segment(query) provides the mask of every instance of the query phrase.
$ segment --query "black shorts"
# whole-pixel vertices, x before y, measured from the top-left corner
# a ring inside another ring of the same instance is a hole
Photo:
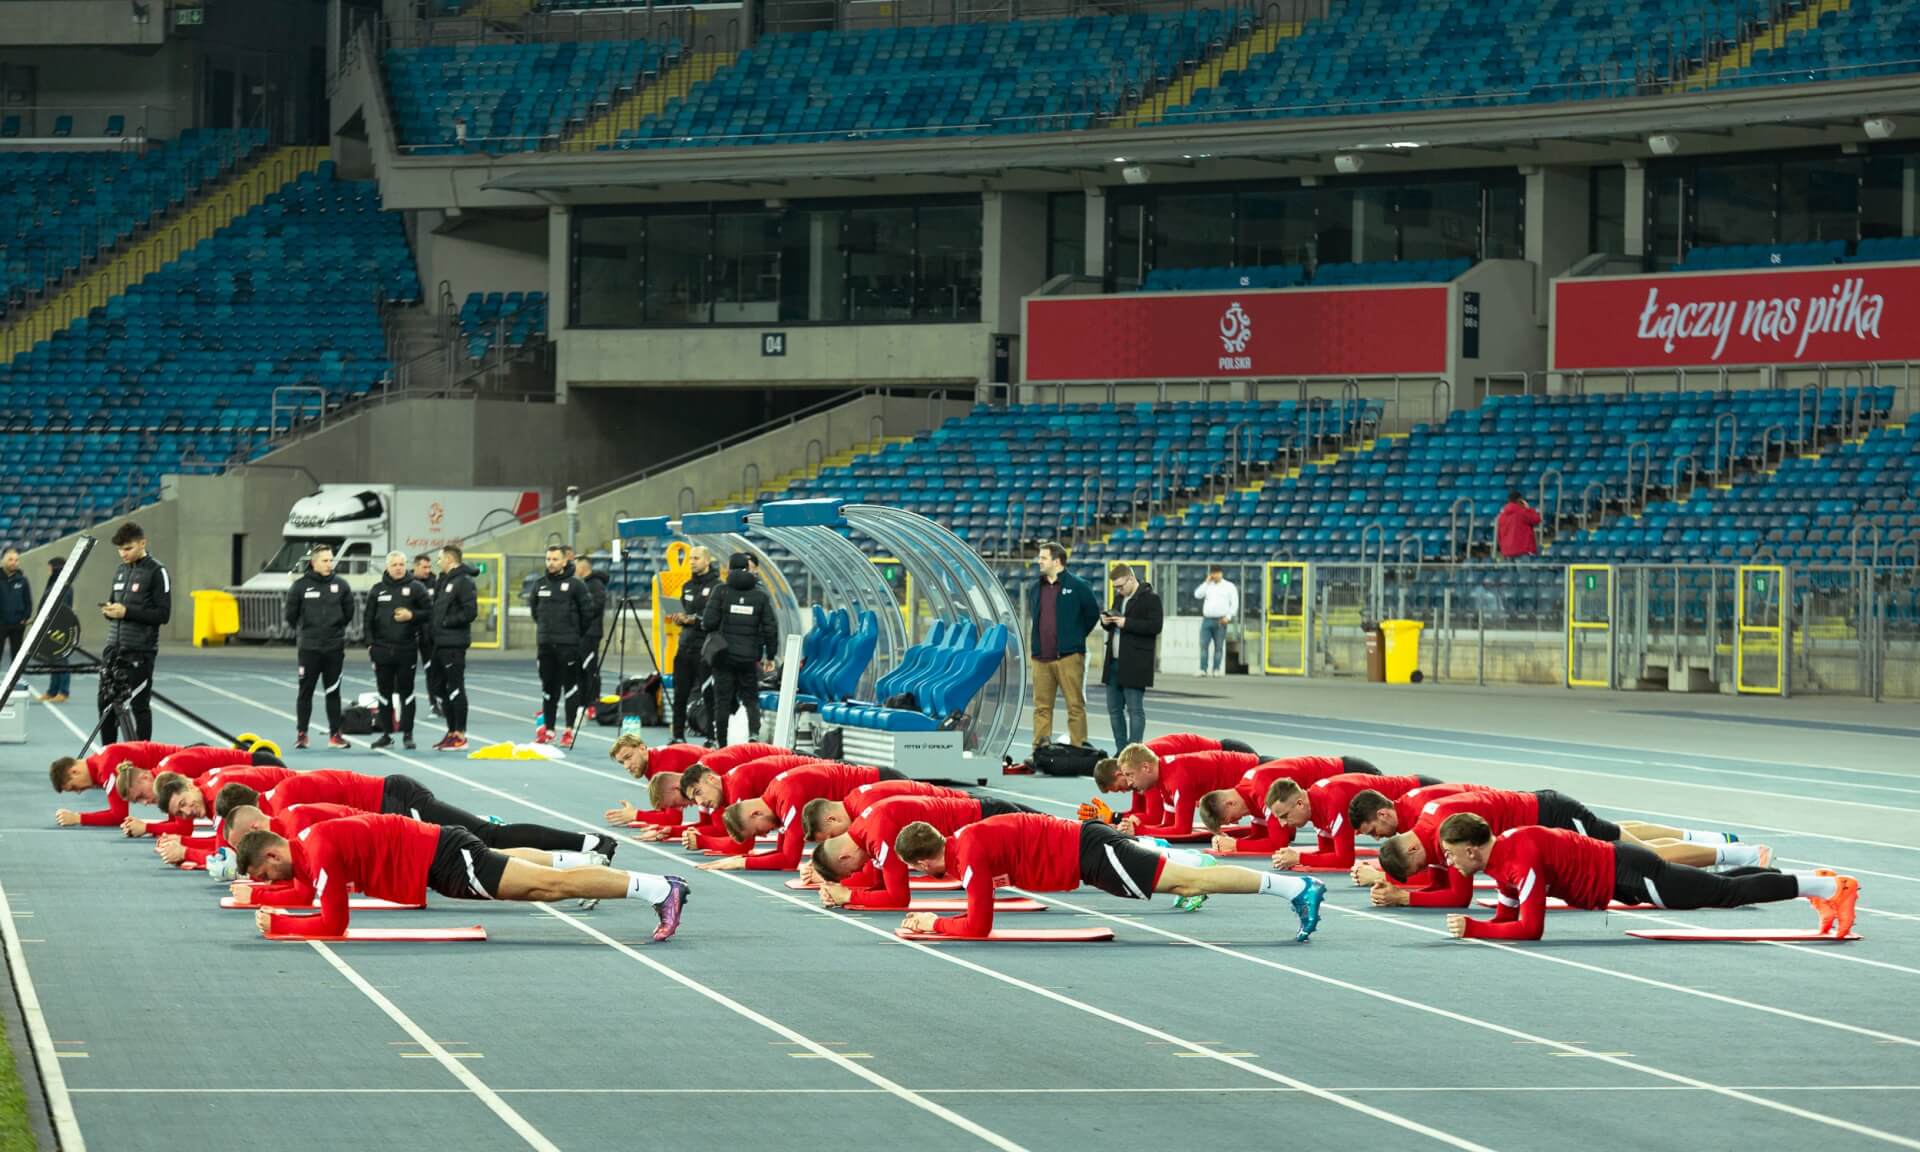
[[[457,827],[441,827],[435,854],[428,875],[428,885],[434,892],[456,899],[495,900],[509,858],[490,849],[472,833]]]
[[[976,797],[981,806],[981,819],[985,819],[1000,815],[1023,813],[1036,813],[1035,809],[1008,801],[985,797]]]
[[[1142,846],[1110,825],[1090,821],[1081,824],[1080,847],[1080,873],[1082,881],[1112,895],[1136,899],[1151,899],[1165,862],[1162,856]]]
[[[1571,830],[1588,837],[1611,842],[1621,840],[1621,831],[1618,826],[1595,815],[1581,803],[1552,789],[1534,791],[1538,804],[1537,823],[1544,827]]]
[[[1351,774],[1382,775],[1380,769],[1368,761],[1357,757],[1341,756],[1344,773]]]
[[[904,773],[896,769],[888,768],[878,768],[879,779],[883,781],[896,780],[903,780],[910,779]]]
[[[405,816],[421,820],[420,809],[433,800],[432,793],[410,777],[396,773],[385,778],[380,813]]]
[[[1259,755],[1249,743],[1233,738],[1224,738],[1219,741],[1219,746],[1221,751],[1251,754]],[[1263,763],[1266,758],[1262,757]]]

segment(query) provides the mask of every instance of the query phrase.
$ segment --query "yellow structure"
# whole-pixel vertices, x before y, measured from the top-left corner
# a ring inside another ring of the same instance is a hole
[[[193,643],[196,647],[223,646],[228,638],[239,631],[239,615],[237,598],[222,589],[192,590],[193,612]]]

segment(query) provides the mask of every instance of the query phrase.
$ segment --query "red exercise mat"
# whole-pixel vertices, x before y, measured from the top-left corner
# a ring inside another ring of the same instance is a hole
[[[896,936],[909,940],[929,942],[977,942],[981,941],[1014,942],[1088,942],[1113,940],[1114,932],[1107,928],[1051,928],[1047,929],[995,929],[987,937],[963,937],[929,933],[912,933],[902,929],[896,930]]]
[[[1626,935],[1641,939],[1676,942],[1766,942],[1789,943],[1832,943],[1862,939],[1858,933],[1850,933],[1844,937],[1820,934],[1816,929],[1783,929],[1750,928],[1746,929],[1661,929],[1629,930]]]
[[[297,941],[317,940],[325,942],[464,942],[485,941],[488,937],[485,928],[479,924],[466,927],[450,928],[374,928],[348,927],[343,935],[326,937],[299,936],[288,934],[268,934],[266,938],[272,940]]]

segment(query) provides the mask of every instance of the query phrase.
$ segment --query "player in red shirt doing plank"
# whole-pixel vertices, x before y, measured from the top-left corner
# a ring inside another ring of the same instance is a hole
[[[1077,822],[1039,814],[1000,815],[963,827],[950,838],[928,823],[914,823],[901,831],[893,848],[908,866],[930,875],[958,875],[967,894],[967,911],[960,916],[937,917],[929,913],[909,913],[901,925],[907,931],[979,938],[991,934],[995,889],[1002,885],[1038,892],[1066,892],[1086,883],[1115,896],[1145,900],[1162,891],[1186,898],[1231,894],[1260,894],[1288,899],[1299,920],[1296,940],[1306,941],[1318,926],[1326,887],[1316,879],[1215,864],[1201,853],[1172,849],[1128,837],[1112,826],[1097,822]]]
[[[989,816],[1032,811],[1002,801],[960,796],[894,796],[871,805],[843,831],[824,838],[813,853],[802,877],[819,881],[821,901],[827,907],[844,906],[861,909],[905,909],[912,896],[907,864],[892,848],[900,832],[913,823],[928,823],[946,837]],[[808,809],[827,801],[815,800]]]
[[[608,755],[636,778],[646,780],[652,786],[664,777],[676,781],[686,770],[698,764],[704,764],[723,775],[740,764],[769,755],[787,754],[789,750],[762,743],[742,743],[718,749],[707,749],[684,743],[649,748],[639,736],[629,733],[617,738]],[[638,809],[624,799],[616,808],[606,810],[608,824],[623,828],[636,822],[676,829],[683,821],[680,802],[666,805],[651,799],[649,809]]]
[[[1539,940],[1543,934],[1547,898],[1557,897],[1576,909],[1605,909],[1610,902],[1653,905],[1668,909],[1726,908],[1807,898],[1820,915],[1820,934],[1847,935],[1853,927],[1859,890],[1857,879],[1829,872],[1789,873],[1752,867],[1719,874],[1665,861],[1642,845],[1601,841],[1567,830],[1530,826],[1515,828],[1495,837],[1487,820],[1468,812],[1449,817],[1439,828],[1440,844],[1451,866],[1467,877],[1486,872],[1498,885],[1498,907],[1492,919],[1478,920],[1455,914],[1447,916],[1448,933],[1459,938],[1497,940]]]
[[[1537,825],[1564,829],[1602,841],[1641,843],[1669,862],[1699,867],[1720,865],[1766,867],[1772,862],[1770,848],[1730,841],[1725,834],[1678,829],[1632,821],[1615,824],[1598,818],[1576,801],[1550,790],[1535,793],[1480,789],[1428,801],[1411,814],[1405,807],[1410,798],[1419,798],[1424,789],[1381,807],[1384,797],[1363,791],[1350,803],[1349,813],[1358,829],[1381,839],[1378,865],[1357,861],[1351,873],[1356,883],[1373,888],[1371,900],[1375,906],[1467,907],[1472,897],[1471,879],[1447,867],[1438,843],[1438,827],[1451,816],[1465,812],[1484,818],[1497,836],[1514,827]],[[1388,878],[1419,886],[1409,890],[1386,882]],[[1665,834],[1645,840],[1640,834]]]
[[[261,767],[251,768],[218,769],[194,781],[173,772],[161,772],[155,779],[155,802],[169,815],[168,823],[152,825],[156,829],[168,829],[160,834],[154,850],[169,864],[204,864],[206,856],[226,843],[215,813],[218,792],[230,783],[240,783],[252,788],[267,789],[297,774],[284,768]],[[192,836],[194,822],[199,819],[215,819],[214,829],[206,836]]]
[[[1273,852],[1290,845],[1295,830],[1270,814],[1267,798],[1275,782],[1286,778],[1304,789],[1331,776],[1347,774],[1380,775],[1378,768],[1358,757],[1301,756],[1268,761],[1246,771],[1231,787],[1208,792],[1200,798],[1195,810],[1202,823],[1213,832],[1212,849],[1223,852]],[[1241,824],[1250,817],[1253,823]]]
[[[1157,789],[1161,796],[1162,816],[1158,823],[1149,823],[1133,818],[1122,819],[1118,825],[1123,832],[1151,836],[1187,836],[1194,830],[1195,810],[1200,798],[1209,792],[1233,787],[1246,772],[1257,767],[1261,761],[1256,754],[1222,751],[1204,751],[1168,756],[1131,768],[1130,776],[1134,789]]]
[[[611,861],[619,844],[611,835],[573,831],[530,823],[498,823],[446,802],[411,777],[400,774],[383,777],[344,771],[324,770],[297,774],[263,793],[238,783],[226,783],[215,795],[215,816],[223,820],[228,809],[244,804],[258,805],[270,815],[286,807],[319,803],[344,805],[366,813],[405,815],[427,823],[465,828],[493,849],[529,848],[547,852],[596,853]]]
[[[811,757],[794,753],[760,758],[738,766],[723,776],[701,765],[696,765],[683,774],[681,784],[682,795],[704,810],[702,820],[680,836],[682,845],[690,850],[703,850],[731,855],[744,855],[752,850],[753,837],[744,842],[732,838],[724,823],[724,812],[735,804],[759,798],[777,775],[792,769],[824,763]]]
[[[1354,861],[1354,830],[1346,815],[1353,794],[1369,788],[1395,799],[1415,789],[1441,784],[1440,780],[1418,775],[1387,776],[1358,774],[1344,774],[1323,779],[1304,789],[1289,779],[1276,780],[1266,796],[1270,817],[1296,830],[1311,822],[1316,828],[1317,844],[1315,850],[1303,851],[1289,847],[1276,851],[1270,859],[1275,868],[1350,868]]]
[[[779,838],[774,851],[730,856],[698,865],[703,870],[759,870],[790,871],[799,869],[805,837],[799,814],[808,802],[817,798],[843,799],[859,787],[880,781],[882,769],[839,763],[822,762],[795,768],[777,775],[759,798],[743,800],[729,806],[722,814],[725,828],[734,840],[751,847],[758,836],[778,830]]]
[[[85,759],[65,756],[54,759],[50,766],[51,783],[56,793],[81,793],[97,788],[106,790],[107,808],[81,814],[64,808],[55,811],[56,826],[118,827],[128,818],[128,804],[113,787],[116,771],[121,764],[131,764],[138,770],[152,773],[163,758],[181,750],[180,746],[147,741],[113,743]]]
[[[1113,757],[1097,761],[1094,770],[1095,786],[1103,793],[1131,793],[1133,797],[1128,813],[1117,816],[1102,798],[1095,797],[1079,806],[1077,818],[1112,824],[1132,820],[1132,828],[1162,825],[1165,821],[1162,796],[1157,789],[1136,787],[1133,776],[1135,769],[1144,766],[1150,771],[1157,768],[1161,758],[1207,751],[1253,752],[1251,747],[1237,740],[1221,741],[1191,733],[1175,733],[1126,746]]]
[[[808,802],[801,811],[801,823],[806,842],[816,842],[842,834],[869,809],[883,800],[905,796],[975,800],[974,796],[962,790],[919,781],[903,780],[883,780],[856,788],[843,799],[820,797]],[[1032,811],[1022,806],[990,801],[1005,811]]]
[[[427,889],[455,899],[549,902],[564,900],[641,899],[654,906],[661,920],[652,938],[663,942],[676,932],[690,891],[684,879],[594,866],[561,870],[493,851],[464,829],[435,826],[396,815],[362,815],[314,823],[290,840],[264,829],[251,832],[235,847],[240,872],[259,883],[292,885],[282,893],[289,908],[319,903],[318,915],[292,915],[263,908],[255,914],[262,934],[330,938],[344,934],[349,922],[348,890],[350,886],[367,896],[405,904],[423,904]]]
[[[638,826],[637,837],[644,841],[683,840],[687,831],[698,828],[708,816],[683,790],[685,771],[695,767],[703,767],[724,777],[738,767],[761,759],[795,755],[789,751],[764,743],[743,743],[716,750],[703,750],[703,757],[695,763],[669,771],[648,771],[649,809],[636,809],[626,801],[604,813],[608,823],[617,826]],[[719,835],[723,833],[716,823],[706,834]]]
[[[1499,835],[1508,829],[1547,824],[1540,816],[1562,821],[1575,803],[1564,797],[1545,798],[1532,793],[1480,789],[1426,803],[1410,829],[1380,839],[1379,869],[1364,861],[1354,865],[1354,882],[1373,886],[1373,902],[1379,906],[1412,906],[1416,908],[1465,908],[1473,898],[1473,880],[1446,867],[1446,854],[1440,850],[1440,826],[1461,812],[1475,814]],[[1566,830],[1606,842],[1639,843],[1667,862],[1702,868],[1716,865],[1763,868],[1772,862],[1772,850],[1764,845],[1670,839],[1643,842],[1623,832],[1623,828],[1662,828],[1656,824],[1614,824],[1597,819]],[[1401,819],[1379,812],[1368,826],[1383,829]],[[1421,886],[1408,890],[1385,882],[1387,877]],[[1721,833],[1689,833],[1700,837]]]

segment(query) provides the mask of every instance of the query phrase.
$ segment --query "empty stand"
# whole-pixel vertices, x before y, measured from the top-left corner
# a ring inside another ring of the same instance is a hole
[[[163,472],[221,465],[263,447],[277,388],[301,387],[335,405],[363,394],[387,375],[381,303],[418,300],[420,290],[400,219],[381,210],[375,183],[337,180],[326,162],[118,297],[0,368],[6,433],[32,441],[28,467],[7,469],[0,505],[12,509],[9,538],[33,545],[100,518],[98,508],[152,500]]]
[[[677,45],[634,41],[596,41],[580,43],[459,45],[390,50],[387,55],[387,71],[402,146],[415,154],[474,152],[503,153],[534,150],[557,143],[570,126],[584,126],[597,110],[607,110],[621,91],[632,88],[680,52]]]
[[[484,359],[497,341],[509,349],[523,348],[529,340],[545,336],[547,328],[547,303],[544,291],[515,292],[470,293],[459,310],[459,327],[469,358],[476,361]]]

